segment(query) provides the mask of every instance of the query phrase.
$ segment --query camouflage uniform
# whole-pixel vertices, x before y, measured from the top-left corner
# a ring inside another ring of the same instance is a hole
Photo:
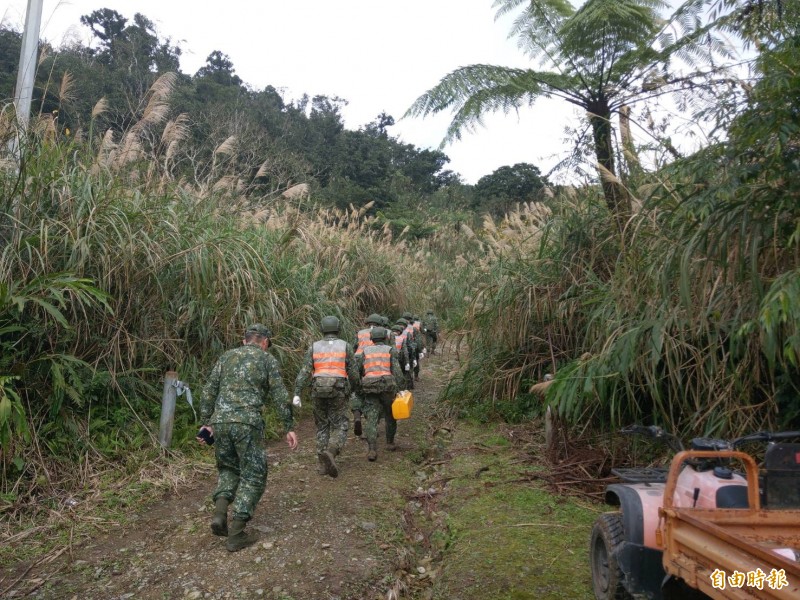
[[[409,347],[409,342],[407,334],[405,334],[403,325],[399,325],[401,331],[396,331],[393,345],[398,353],[398,359],[405,381],[404,389],[414,390],[414,383],[412,371],[411,372],[412,364],[411,351]],[[398,348],[398,339],[403,339]]]
[[[250,519],[265,489],[267,476],[267,462],[262,411],[268,394],[272,396],[274,404],[287,432],[292,430],[293,422],[292,408],[287,391],[282,381],[276,359],[256,345],[248,344],[228,351],[219,358],[212,371],[201,398],[201,420],[204,425],[210,425],[214,428],[216,462],[219,475],[218,484],[213,496],[214,500],[223,497],[233,501],[232,511],[234,519],[245,521]]]
[[[366,422],[364,432],[367,439],[370,452],[370,460],[375,460],[377,447],[377,428],[381,418],[385,418],[386,445],[390,447],[394,445],[394,440],[397,428],[397,423],[392,414],[392,404],[398,390],[405,389],[405,379],[398,360],[398,352],[395,347],[391,347],[380,341],[373,346],[377,351],[390,352],[391,376],[382,377],[381,391],[373,391],[369,389],[367,381],[364,377],[366,355],[362,354],[356,357],[360,374],[362,378],[363,411]]]
[[[351,390],[356,392],[361,384],[352,346],[338,338],[336,334],[328,333],[318,342],[341,341],[346,345],[345,367],[347,376],[338,379],[332,392],[324,393],[312,383],[311,397],[313,402],[313,414],[317,430],[316,439],[318,455],[330,450],[335,456],[345,444],[350,426],[348,411]],[[295,382],[295,395],[299,395],[314,377],[314,346],[312,345],[306,354],[304,362]]]
[[[425,341],[425,347],[430,349],[430,354],[433,355],[435,351],[438,339],[438,334],[439,330],[438,325],[438,321],[433,312],[429,310],[423,319],[422,324]]]
[[[417,333],[413,326],[413,321],[409,318],[406,325],[405,330],[408,334],[407,339],[409,351],[409,359],[412,363],[412,368],[414,374],[418,379],[419,369],[419,363],[420,341],[418,340]],[[416,366],[413,365],[416,361]],[[409,389],[414,389],[410,387]]]

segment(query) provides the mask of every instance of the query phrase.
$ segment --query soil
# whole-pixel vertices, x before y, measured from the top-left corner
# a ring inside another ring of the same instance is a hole
[[[292,452],[282,440],[268,444],[269,468],[267,488],[248,527],[260,533],[258,543],[234,554],[225,550],[225,539],[211,535],[209,524],[213,507],[210,497],[215,485],[216,470],[209,466],[204,477],[153,504],[125,525],[111,524],[108,531],[88,544],[73,548],[48,565],[36,564],[26,572],[19,564],[15,572],[24,574],[16,585],[8,590],[9,575],[0,587],[8,597],[95,599],[217,598],[324,599],[386,598],[400,576],[398,556],[406,553],[397,534],[407,495],[415,493],[412,459],[420,457],[417,439],[427,436],[427,417],[442,384],[438,374],[447,371],[442,362],[453,362],[438,355],[425,360],[416,386],[414,411],[410,419],[398,422],[397,452],[386,452],[382,422],[379,426],[378,461],[368,463],[366,440],[351,436],[338,460],[339,478],[317,475],[313,420],[306,416],[296,427],[301,446]]]
[[[405,598],[440,600],[583,598],[592,597],[584,549],[596,510],[548,493],[527,439],[538,434],[451,420],[436,402],[441,390],[457,367],[456,354],[438,354],[423,361],[411,418],[398,422],[397,452],[386,452],[383,425],[379,425],[378,462],[366,461],[366,441],[351,435],[338,461],[340,473],[336,479],[316,474],[313,419],[306,415],[297,426],[300,447],[292,452],[282,440],[269,443],[269,472],[267,489],[248,528],[259,532],[258,543],[237,553],[227,552],[224,539],[211,534],[209,525],[213,509],[211,498],[217,472],[210,461],[189,464],[193,478],[184,477],[165,496],[126,514],[125,522],[104,521],[105,530],[89,539],[81,537],[58,544],[45,557],[0,568],[0,596],[10,598],[102,600],[153,599],[390,600]]]

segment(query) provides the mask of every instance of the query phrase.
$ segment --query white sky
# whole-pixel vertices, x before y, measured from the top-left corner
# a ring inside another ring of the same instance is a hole
[[[397,123],[388,133],[421,148],[437,148],[450,121],[450,113],[435,117],[400,119],[413,101],[456,67],[479,63],[525,67],[533,66],[507,36],[511,19],[495,22],[492,0],[226,0],[219,2],[164,0],[45,0],[41,36],[57,46],[68,36],[76,36],[87,45],[92,38],[89,29],[80,25],[79,17],[101,8],[112,8],[131,21],[137,11],[154,22],[161,38],[169,37],[182,48],[181,71],[193,75],[211,52],[218,49],[229,56],[238,75],[255,90],[269,85],[284,90],[284,100],[298,99],[302,94],[338,96],[350,102],[344,111],[346,127],[354,129],[374,120],[382,110],[395,117]],[[518,114],[487,116],[484,126],[443,149],[451,160],[448,166],[470,183],[502,166],[529,161],[547,172],[572,146],[565,140],[564,127],[578,123],[575,110],[561,100],[542,100]],[[0,19],[22,30],[27,0],[0,0]]]
[[[239,76],[256,90],[268,85],[285,89],[285,100],[296,99],[303,94],[338,96],[350,102],[343,113],[347,127],[354,129],[374,120],[383,110],[398,122],[388,133],[421,148],[437,148],[450,121],[450,115],[400,120],[413,101],[456,67],[478,63],[525,67],[531,64],[507,37],[510,20],[495,23],[491,0],[280,0],[206,2],[170,0],[44,0],[41,36],[57,46],[68,35],[76,35],[85,43],[90,43],[90,30],[80,25],[79,17],[101,8],[112,8],[131,21],[137,11],[154,22],[161,38],[170,37],[182,47],[181,71],[194,75],[211,52],[218,49],[230,57]],[[573,112],[561,101],[543,101],[520,115],[493,115],[484,120],[487,126],[442,149],[452,160],[446,167],[460,173],[469,184],[501,166],[530,161],[546,172],[570,146],[562,142],[563,129]],[[26,0],[0,0],[0,19],[21,30],[27,4]]]

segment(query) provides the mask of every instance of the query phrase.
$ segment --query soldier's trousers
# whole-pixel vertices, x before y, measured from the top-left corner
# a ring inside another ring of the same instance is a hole
[[[256,427],[241,423],[217,423],[213,425],[215,440],[215,454],[218,473],[218,484],[213,496],[214,501],[220,497],[228,498],[232,503],[232,514],[234,519],[250,520],[265,489],[267,476],[267,458],[263,427]]]
[[[413,372],[410,367],[410,370],[404,371],[404,375],[406,384],[406,389],[410,390],[414,389],[414,383]]]
[[[377,449],[377,429],[381,418],[385,419],[386,444],[393,443],[397,428],[397,422],[392,415],[392,411],[391,406],[396,394],[391,391],[374,394],[364,393],[363,396],[364,403],[363,408],[365,420],[365,435],[368,441],[369,449],[373,450]]]
[[[436,348],[438,337],[437,333],[429,331],[425,333],[425,346],[430,352],[430,354],[433,354]]]
[[[313,414],[317,430],[316,434],[317,454],[321,454],[328,450],[338,453],[345,444],[350,426],[349,411],[349,394],[342,393],[330,398],[315,398],[312,392]]]

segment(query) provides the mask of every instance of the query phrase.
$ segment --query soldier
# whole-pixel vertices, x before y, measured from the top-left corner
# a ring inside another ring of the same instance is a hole
[[[354,348],[356,357],[363,352],[364,347],[372,345],[370,334],[373,327],[382,325],[383,317],[375,313],[368,316],[365,320],[365,327],[357,332]],[[363,401],[357,390],[353,389],[350,396],[350,407],[353,414],[354,424],[354,434],[359,437],[362,435],[362,426],[361,421]]]
[[[435,352],[436,347],[438,340],[438,321],[432,309],[428,309],[422,323],[423,331],[425,338],[425,342],[426,348],[430,350],[431,357]]]
[[[294,396],[294,401],[299,403],[301,390],[311,382],[311,395],[313,402],[313,414],[317,430],[316,436],[318,463],[318,474],[338,477],[338,467],[335,461],[346,441],[350,424],[347,412],[350,392],[359,388],[360,380],[352,346],[338,337],[340,327],[339,319],[334,316],[327,316],[322,319],[321,328],[324,337],[312,344],[306,355],[304,363],[296,378]]]
[[[418,359],[423,358],[425,353],[425,340],[422,331],[422,323],[417,314],[412,316],[412,324],[414,328],[415,332],[415,337],[417,341],[418,363],[422,361]],[[417,371],[418,374],[418,368]]]
[[[382,325],[387,331],[387,344],[394,347],[395,338],[395,334],[390,325],[390,320],[388,316],[382,316]]]
[[[364,348],[363,354],[357,357],[361,379],[361,385],[366,426],[365,431],[368,443],[368,461],[377,460],[377,427],[382,416],[385,420],[386,449],[392,451],[396,449],[394,441],[397,425],[392,413],[392,403],[398,389],[405,389],[405,383],[398,359],[397,349],[386,344],[387,330],[382,327],[374,327],[371,332],[372,346]]]
[[[414,382],[412,372],[412,363],[411,352],[409,345],[408,334],[406,330],[407,322],[402,318],[392,327],[396,334],[395,339],[395,347],[398,351],[399,355],[399,361],[406,380],[406,389],[410,390],[414,389]]]
[[[406,326],[405,330],[408,335],[409,352],[415,379],[419,380],[419,362],[420,342],[413,324],[413,315],[409,312],[403,313],[403,318],[406,322]]]
[[[365,320],[365,327],[357,332],[356,341],[354,348],[356,354],[360,354],[363,348],[372,344],[370,337],[371,328],[382,325],[383,319],[380,315],[373,313],[368,316]]]
[[[283,384],[276,359],[266,352],[273,334],[262,324],[253,324],[247,328],[241,346],[227,351],[217,361],[201,396],[201,432],[206,429],[216,440],[215,454],[219,479],[213,497],[215,508],[210,530],[217,536],[227,536],[226,548],[233,553],[257,541],[254,533],[244,533],[245,525],[250,520],[266,486],[267,460],[264,436],[265,425],[261,409],[266,403],[267,394],[271,395],[286,430],[286,442],[293,451],[297,446],[297,437],[293,429],[293,415],[287,391]],[[233,503],[232,512],[233,520],[229,529],[227,521],[228,504]],[[200,444],[206,444],[205,439],[198,437]]]

